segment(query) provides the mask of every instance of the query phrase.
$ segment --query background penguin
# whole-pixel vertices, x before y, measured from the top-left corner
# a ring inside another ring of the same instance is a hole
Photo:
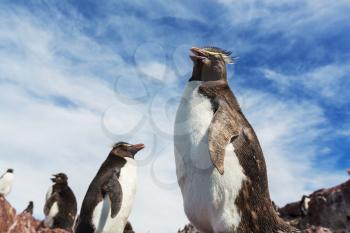
[[[34,204],[33,201],[30,201],[28,205],[24,211],[22,212],[24,213],[28,213],[32,215],[33,215]]]
[[[176,115],[174,134],[174,144],[176,164],[176,170],[178,181],[183,197],[185,213],[193,225],[203,233],[225,233],[229,232],[244,233],[252,233],[293,232],[292,228],[281,220],[274,209],[269,195],[266,168],[262,150],[253,129],[243,114],[237,101],[228,85],[226,67],[226,63],[233,63],[230,52],[214,47],[207,47],[203,48],[192,48],[192,59],[194,63],[192,76],[187,84]]]
[[[14,170],[10,168],[11,169],[7,169],[7,170],[0,178],[0,196],[4,196],[3,197],[7,196],[10,192],[11,191],[14,178]]]
[[[44,225],[50,228],[60,228],[65,229],[71,231],[72,229],[77,211],[77,204],[76,199],[73,192],[68,185],[68,178],[66,174],[62,173],[58,173],[51,179],[54,184],[49,189],[46,195],[46,202],[44,208],[44,212],[45,216]]]
[[[127,222],[127,223],[124,229],[123,233],[135,233],[130,222]]]
[[[303,217],[307,216],[309,207],[309,204],[311,200],[310,196],[304,195],[303,195],[301,200],[300,203],[300,210],[301,214]]]
[[[107,158],[103,163],[90,185],[83,201],[78,220],[76,226],[75,233],[122,233],[127,222],[127,220],[131,211],[135,195],[137,178],[136,163],[134,159],[135,154],[140,150],[144,148],[144,144],[138,144],[132,145],[125,142],[118,142],[113,147]]]

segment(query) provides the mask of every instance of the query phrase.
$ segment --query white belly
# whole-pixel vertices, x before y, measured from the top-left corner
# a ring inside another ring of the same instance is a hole
[[[45,215],[44,225],[47,227],[51,228],[54,222],[54,217],[58,214],[59,210],[57,202],[54,202],[51,207],[48,215],[46,217]]]
[[[11,190],[13,182],[14,177],[13,173],[7,173],[3,175],[3,176],[0,180],[0,195],[7,196]]]
[[[101,231],[96,232],[111,233],[122,233],[127,222],[129,216],[131,212],[136,192],[137,172],[136,161],[130,158],[126,158],[127,162],[121,170],[119,181],[121,185],[122,189],[123,196],[122,203],[120,210],[117,215],[113,218],[111,218],[111,211],[109,206],[110,204],[109,198],[105,198],[104,201],[100,202],[96,207],[93,214],[93,224],[98,228],[99,223],[104,222],[104,226],[100,227]],[[106,221],[100,219],[101,216],[108,216]]]
[[[177,113],[175,125],[175,150],[176,168],[178,180],[181,190],[183,196],[185,212],[190,221],[200,230],[205,233],[218,232],[232,232],[239,225],[240,219],[240,213],[235,205],[235,201],[241,188],[242,182],[245,178],[243,171],[235,154],[232,144],[229,144],[226,149],[225,164],[225,171],[222,176],[214,167],[210,159],[208,148],[208,128],[213,117],[213,113],[209,99],[198,94],[197,90],[201,82],[194,81],[188,83]]]

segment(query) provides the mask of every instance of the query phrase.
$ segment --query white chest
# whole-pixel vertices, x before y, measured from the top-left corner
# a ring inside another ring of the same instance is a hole
[[[13,173],[5,173],[1,179],[0,180],[0,195],[7,196],[11,190],[14,178],[14,177]]]
[[[189,219],[197,228],[203,232],[230,232],[239,225],[240,219],[240,215],[237,208],[234,203],[238,195],[245,176],[234,151],[232,144],[230,144],[226,147],[225,164],[225,173],[222,175],[215,169],[211,161],[208,146],[208,129],[213,117],[213,113],[209,99],[198,94],[198,87],[201,82],[190,82],[187,86],[184,93],[183,98],[178,109],[175,124],[175,150],[176,168],[178,180],[183,196],[185,213]]]
[[[52,226],[54,222],[53,218],[58,214],[59,210],[57,202],[54,202],[51,207],[47,216],[45,216],[44,225],[47,227],[52,227]],[[51,197],[53,190],[53,186],[50,186],[47,192],[45,197],[46,201]]]
[[[59,212],[58,203],[56,202],[54,202],[51,207],[48,215],[46,217],[45,215],[44,225],[49,228],[53,226],[54,222],[54,218]]]
[[[102,230],[96,232],[111,233],[122,233],[127,222],[127,220],[131,212],[136,192],[137,174],[137,168],[136,161],[130,158],[126,158],[127,162],[121,170],[120,174],[119,181],[121,185],[123,196],[122,202],[120,210],[117,215],[113,218],[111,218],[110,202],[109,198],[105,198],[104,201],[100,202],[96,207],[93,214],[93,222],[96,227]],[[107,218],[108,219],[99,219],[102,218]],[[100,224],[103,223],[103,226]]]
[[[212,165],[210,157],[204,155],[209,153],[208,148],[208,129],[213,117],[212,107],[209,99],[203,96],[198,93],[198,88],[201,83],[200,81],[193,81],[188,83],[186,87],[176,115],[175,126],[175,153],[178,165],[182,168],[182,166],[191,164],[193,166],[199,169],[205,169],[211,167]],[[186,164],[181,163],[186,161]],[[181,176],[183,174],[177,174]]]

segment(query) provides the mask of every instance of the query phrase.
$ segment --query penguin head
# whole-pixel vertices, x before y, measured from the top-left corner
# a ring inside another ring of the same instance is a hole
[[[7,173],[14,173],[14,170],[12,168],[8,168],[10,169],[7,169]]]
[[[205,47],[201,48],[193,47],[189,50],[193,53],[190,57],[194,64],[193,67],[192,80],[203,81],[227,80],[226,64],[234,64],[234,58],[230,56],[232,52],[215,47]]]
[[[126,158],[124,157],[134,158],[134,157],[137,152],[145,147],[144,144],[130,144],[126,142],[119,142],[114,144],[111,153],[115,156]]]
[[[59,184],[63,184],[67,183],[68,179],[67,175],[64,173],[57,173],[59,174],[54,174],[52,178],[51,177],[52,182]]]

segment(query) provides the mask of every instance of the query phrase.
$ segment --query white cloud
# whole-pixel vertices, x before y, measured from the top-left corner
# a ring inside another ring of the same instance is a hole
[[[292,87],[300,89],[304,89],[305,93],[311,94],[316,97],[317,96],[322,98],[334,104],[345,104],[350,96],[349,92],[347,90],[350,83],[348,76],[350,70],[348,62],[343,64],[331,64],[323,66],[318,67],[304,73],[296,75],[289,75],[277,72],[268,68],[263,70],[264,77],[272,81],[278,89],[282,92],[288,92]],[[342,93],[341,97],[338,93]]]
[[[294,0],[290,1],[268,0],[250,0],[246,1],[224,0],[218,0],[218,2],[224,5],[228,10],[228,16],[232,25],[237,25],[241,27],[253,24],[258,27],[257,33],[259,32],[266,34],[266,30],[270,33],[277,32],[281,32],[286,36],[300,36],[305,39],[310,38],[320,33],[333,28],[339,23],[346,22],[348,9],[350,9],[350,5],[348,1],[342,0],[334,2],[322,1],[306,1]]]
[[[181,195],[176,183],[172,143],[172,126],[174,113],[182,90],[178,87],[180,80],[176,80],[176,72],[170,69],[167,61],[153,59],[158,56],[143,57],[148,62],[142,63],[142,56],[136,58],[136,65],[141,64],[143,71],[124,61],[123,57],[116,53],[115,45],[99,43],[93,38],[83,33],[78,24],[82,22],[77,12],[70,12],[78,23],[69,21],[57,11],[53,11],[55,20],[49,22],[40,15],[36,16],[25,10],[8,10],[1,10],[0,30],[0,43],[5,49],[0,50],[0,145],[2,149],[2,155],[0,159],[1,171],[10,166],[15,169],[16,179],[15,186],[9,198],[18,210],[23,209],[29,200],[35,200],[35,214],[41,217],[44,195],[50,183],[49,176],[53,173],[64,171],[69,175],[71,185],[80,203],[90,182],[98,168],[109,152],[109,145],[116,140],[128,140],[135,143],[144,142],[147,148],[136,156],[140,166],[138,191],[134,208],[130,219],[138,232],[174,232],[187,222],[182,207]],[[307,102],[298,103],[292,100],[284,102],[264,92],[248,91],[239,96],[240,100],[261,141],[267,159],[272,195],[279,203],[296,199],[311,189],[339,182],[344,177],[332,171],[320,172],[313,160],[317,159],[318,145],[313,143],[328,129],[322,125],[326,121],[320,108]],[[99,21],[95,25],[101,36],[106,27],[118,26],[122,28],[124,42],[138,34],[138,30],[146,31],[145,40],[153,33],[143,21],[140,28],[135,26],[140,24],[134,16],[127,21],[123,18],[108,17],[106,25]],[[192,70],[181,61],[185,57],[183,47],[179,46],[174,53],[175,64],[182,76]],[[158,77],[158,73],[165,73],[168,77],[156,87],[144,85],[140,75],[140,71],[152,77]],[[136,48],[132,42],[120,45],[130,48]],[[184,9],[179,15],[188,15],[188,9]],[[174,14],[173,10],[168,9],[168,14]],[[141,100],[129,100],[138,96]]]
[[[268,171],[269,181],[272,198],[280,205],[289,202],[297,200],[303,194],[307,194],[319,188],[330,186],[341,182],[346,179],[346,174],[342,171],[335,171],[335,167],[328,168],[328,170],[323,167],[319,160],[323,150],[322,141],[325,135],[329,135],[331,128],[327,126],[327,121],[321,108],[311,102],[299,102],[292,99],[282,101],[270,94],[251,90],[244,93],[238,96],[243,109],[254,128],[260,141],[266,159]],[[336,161],[338,158],[331,154],[331,161]]]
[[[149,108],[154,108],[148,105],[149,98],[140,103],[127,97],[147,97],[149,91],[155,91],[143,85],[136,67],[125,63],[119,55],[107,47],[96,42],[77,30],[67,32],[65,28],[60,28],[53,24],[49,25],[25,11],[21,11],[20,17],[10,10],[1,15],[6,21],[1,21],[0,44],[12,45],[12,49],[0,51],[0,99],[1,109],[0,120],[1,170],[11,167],[15,168],[16,179],[13,191],[9,196],[10,200],[20,212],[30,199],[35,202],[35,215],[42,217],[42,212],[45,193],[50,184],[49,178],[53,173],[64,172],[68,174],[70,183],[80,204],[90,182],[108,153],[110,144],[117,140],[127,140],[133,143],[143,142],[148,147],[137,155],[140,164],[138,192],[131,220],[137,232],[144,232],[145,227],[152,232],[172,232],[187,222],[183,213],[180,195],[176,183],[172,149],[167,147],[161,154],[156,154],[164,145],[168,145],[170,141],[155,137],[147,115]],[[152,68],[151,76],[156,76],[160,67],[174,82],[176,74],[164,63],[150,63],[147,67]],[[160,90],[169,94],[174,86],[168,84]],[[162,214],[172,213],[177,219],[162,219]],[[169,120],[153,116],[158,123]],[[155,176],[150,175],[153,168]],[[165,182],[167,188],[161,186]],[[168,77],[162,81],[169,81]]]

